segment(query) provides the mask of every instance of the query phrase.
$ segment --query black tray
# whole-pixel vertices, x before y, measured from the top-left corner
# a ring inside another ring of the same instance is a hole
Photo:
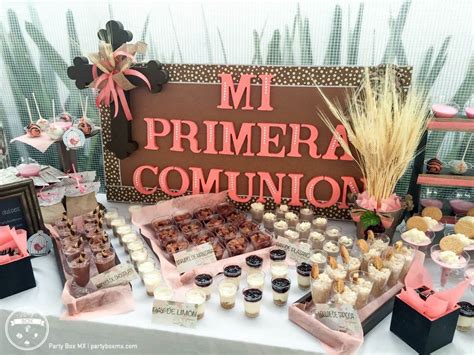
[[[393,311],[395,296],[387,301],[382,305],[373,313],[366,319],[361,323],[363,330],[364,337],[367,334],[377,325],[388,315]],[[311,291],[296,301],[295,300],[294,304],[299,303],[303,304],[312,301]]]

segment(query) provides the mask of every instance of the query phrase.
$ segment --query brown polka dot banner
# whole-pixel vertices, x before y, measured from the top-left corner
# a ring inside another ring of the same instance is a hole
[[[101,113],[107,198],[112,201],[145,203],[150,204],[184,195],[229,190],[229,197],[237,207],[247,211],[254,202],[263,202],[266,209],[272,210],[279,204],[288,204],[293,211],[305,207],[313,209],[316,214],[335,219],[350,219],[348,194],[362,191],[361,173],[350,157],[344,153],[337,140],[320,119],[322,114],[331,117],[321,93],[344,106],[347,94],[353,92],[360,84],[365,72],[365,67],[242,66],[170,64],[162,67],[169,72],[169,81],[159,93],[152,93],[142,86],[129,92],[129,104],[133,118],[130,135],[139,148],[125,159],[119,159],[105,147],[113,141],[111,126],[114,108],[100,106]],[[401,86],[406,89],[411,83],[412,67],[396,67]],[[381,67],[372,67],[368,70],[374,75]],[[345,132],[342,125],[338,132],[344,138]]]

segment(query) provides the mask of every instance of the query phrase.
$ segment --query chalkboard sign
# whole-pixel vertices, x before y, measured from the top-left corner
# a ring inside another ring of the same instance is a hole
[[[37,198],[33,181],[29,179],[9,184],[0,185],[0,225],[6,225],[19,229],[23,229],[27,231],[28,237],[34,234],[39,230],[44,229],[39,204]]]

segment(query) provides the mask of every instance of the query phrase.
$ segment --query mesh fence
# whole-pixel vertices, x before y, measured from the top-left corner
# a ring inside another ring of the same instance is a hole
[[[375,65],[386,63],[414,66],[414,84],[434,101],[455,103],[462,109],[469,104],[473,105],[474,81],[474,63],[472,27],[468,14],[472,12],[472,1],[459,0],[454,3],[440,0],[398,1],[344,1],[280,2],[251,2],[190,3],[143,2],[123,3],[56,1],[23,3],[4,0],[0,14],[0,67],[2,90],[0,101],[0,115],[3,129],[7,140],[22,133],[29,120],[23,99],[35,92],[42,117],[52,117],[52,99],[57,113],[64,108],[76,117],[81,117],[80,96],[92,98],[92,92],[76,90],[73,82],[67,78],[66,69],[75,57],[97,51],[97,31],[110,19],[120,20],[139,39],[149,42],[149,50],[143,60],[157,59],[165,63],[244,64],[273,65]],[[464,153],[466,162],[474,163],[474,148],[466,149],[469,134],[433,132],[429,135],[426,157],[434,157],[438,152],[442,160],[460,159]],[[88,140],[85,149],[78,151],[79,170],[95,169],[103,183],[102,152],[100,136]],[[27,154],[40,162],[59,166],[55,145],[42,154],[19,143],[9,144],[12,165],[21,156]],[[396,192],[403,194],[407,191],[410,171],[400,182]],[[99,123],[98,111],[89,104],[88,117]],[[454,191],[450,189],[435,189],[440,197],[449,197]]]

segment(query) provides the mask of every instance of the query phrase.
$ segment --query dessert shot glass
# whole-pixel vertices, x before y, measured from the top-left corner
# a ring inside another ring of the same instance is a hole
[[[272,232],[274,229],[274,223],[276,222],[277,218],[275,213],[272,212],[274,211],[268,211],[267,209],[263,215],[263,225],[265,230]]]
[[[141,279],[143,280],[145,274],[155,271],[156,267],[155,263],[153,260],[149,259],[137,265],[137,270]]]
[[[312,220],[312,226],[315,231],[319,231],[323,233],[324,233],[327,227],[328,221],[326,217],[318,215]]]
[[[357,298],[355,302],[355,309],[360,309],[364,307],[368,303],[370,296],[373,284],[370,280],[367,272],[359,271],[352,271],[349,276],[350,284],[350,288],[357,294]]]
[[[246,256],[245,262],[246,260],[247,272],[249,274],[261,271],[263,263],[263,258],[257,255],[251,255],[247,257]]]
[[[224,275],[227,280],[234,283],[237,289],[239,289],[242,270],[240,266],[235,264],[230,264],[232,265],[226,265],[224,268]]]
[[[264,207],[265,207],[262,203],[258,202],[254,202],[256,203],[252,203],[250,207],[250,212],[253,220],[258,223],[261,223],[263,219],[264,211]]]
[[[108,249],[104,249],[98,253],[94,254],[94,261],[96,266],[99,273],[102,273],[110,269],[116,265],[115,260],[116,255],[114,249],[109,247]]]
[[[199,274],[195,276],[194,280],[195,286],[205,292],[206,297],[206,300],[209,300],[211,298],[212,290],[213,279],[212,275],[208,274]]]
[[[314,217],[314,213],[312,209],[308,208],[301,208],[299,212],[300,221],[306,221],[311,223]]]
[[[308,238],[308,242],[312,247],[314,249],[322,249],[325,241],[325,237],[324,232],[320,231],[311,231]]]
[[[106,214],[105,212],[104,217],[107,227],[109,228],[113,227],[111,225],[112,220],[113,220],[119,217],[118,210],[115,208],[108,208]]]
[[[316,264],[318,265],[318,269],[322,271],[323,269],[324,271],[327,264],[327,259],[328,255],[327,252],[321,249],[313,249],[312,253],[310,257],[310,261],[311,265]]]
[[[194,288],[189,290],[186,292],[186,302],[188,303],[192,303],[197,305],[197,319],[199,320],[203,318],[204,317],[206,300],[206,294],[202,289],[198,288]]]
[[[249,288],[254,288],[258,289],[263,290],[264,285],[265,281],[265,273],[262,271],[257,271],[247,275],[247,284]]]
[[[154,270],[143,275],[143,280],[146,290],[148,296],[154,296],[154,292],[155,288],[159,286],[161,282],[161,274],[158,270]]]
[[[113,231],[113,235],[116,237],[118,236],[117,233],[117,229],[119,226],[126,225],[126,222],[124,217],[119,216],[119,217],[116,218],[112,220],[110,225]]]
[[[255,318],[259,316],[262,301],[262,297],[263,293],[262,290],[254,288],[248,288],[243,290],[245,315],[250,318]]]
[[[220,304],[222,308],[227,309],[231,309],[235,306],[235,302],[237,290],[237,288],[234,282],[227,280],[229,279],[223,279],[219,284],[218,288],[220,299]]]
[[[157,286],[153,291],[153,295],[155,300],[164,301],[168,301],[172,300],[173,296],[173,290],[169,287],[164,285],[162,286]]]
[[[279,235],[280,236],[284,237],[285,232],[287,231],[289,227],[288,224],[285,219],[278,219],[274,222],[273,227],[273,229],[276,239]]]
[[[325,232],[325,236],[327,240],[336,242],[337,244],[338,239],[341,237],[342,233],[340,228],[336,226],[332,225],[328,225],[326,228]]]
[[[290,211],[285,213],[285,220],[290,228],[295,228],[296,226],[299,222],[299,217],[298,213]]]
[[[274,304],[278,306],[282,306],[286,304],[287,303],[291,282],[288,278],[276,278],[272,280],[272,288],[273,300]]]
[[[279,278],[286,278],[288,274],[288,265],[284,262],[282,263],[276,263],[271,266],[271,271],[272,279]]]
[[[311,282],[311,273],[312,267],[310,264],[302,262],[296,268],[297,274],[298,287],[303,290],[307,290],[310,286]]]

